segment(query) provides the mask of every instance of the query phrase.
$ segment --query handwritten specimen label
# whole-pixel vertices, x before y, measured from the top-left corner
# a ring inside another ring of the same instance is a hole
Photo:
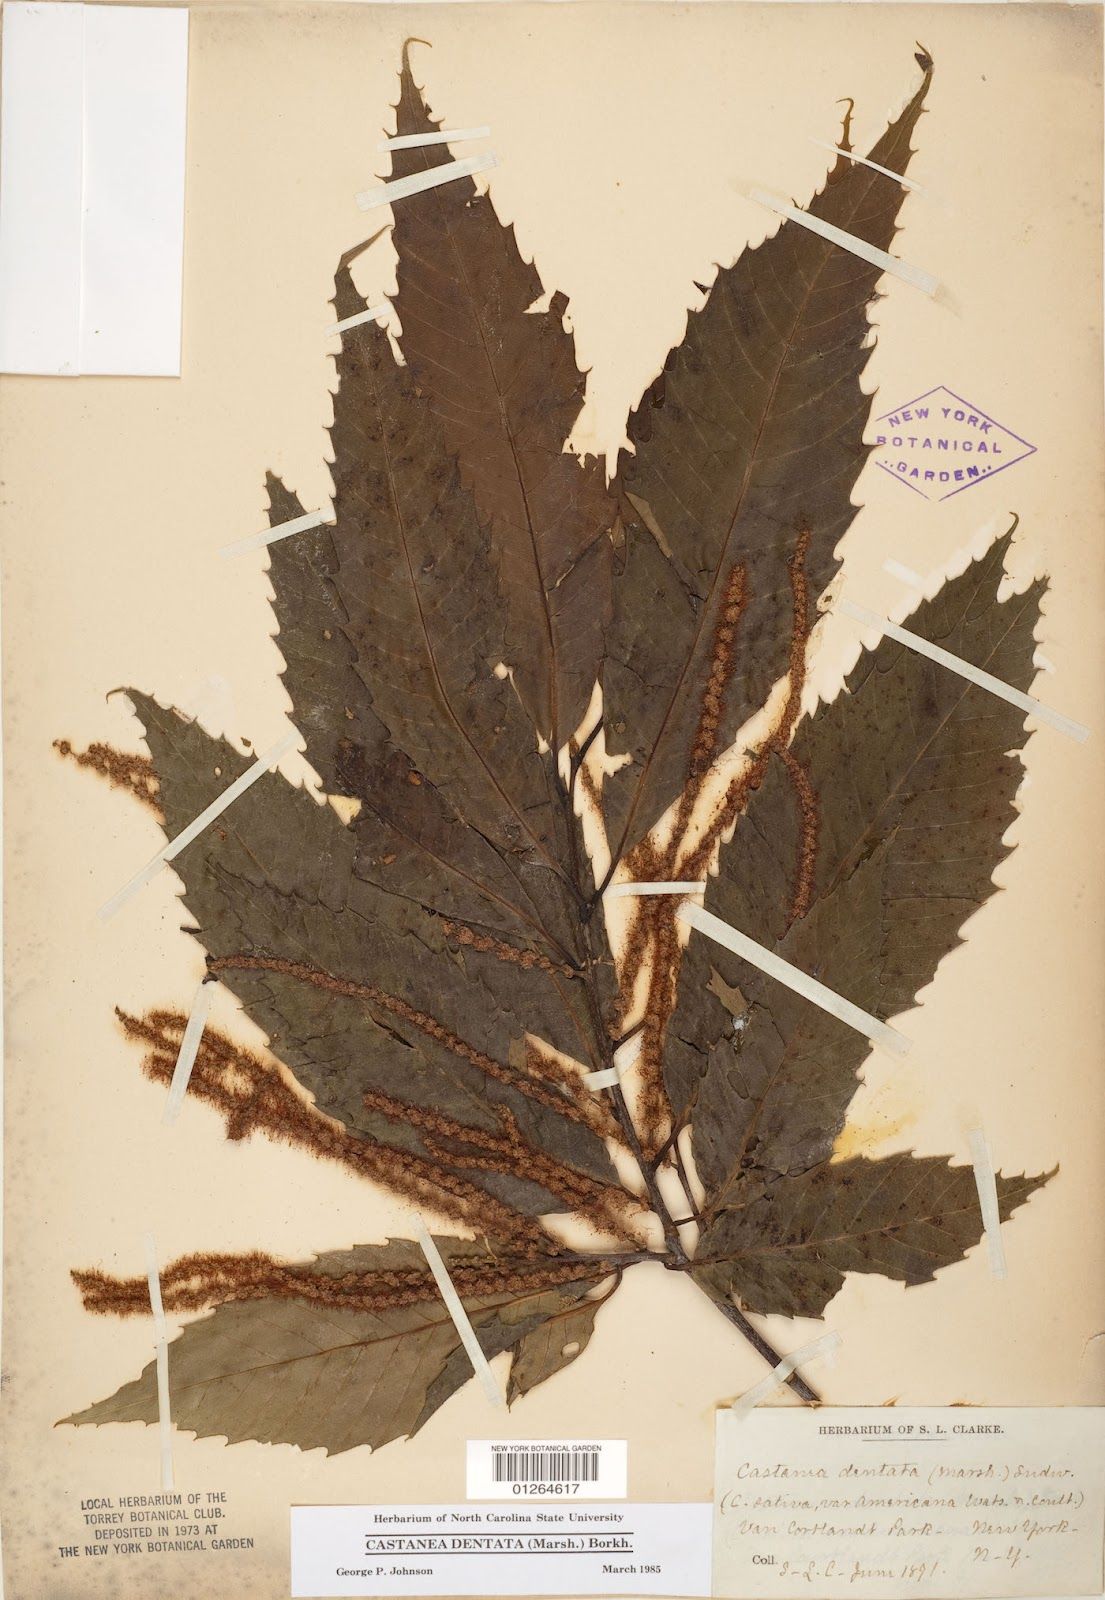
[[[939,1600],[1003,1597],[1102,1595],[1105,1528],[1105,1413],[1099,1408],[838,1408],[810,1410],[785,1408],[760,1409],[743,1419],[726,1410],[717,1418],[714,1539],[714,1595],[826,1600],[844,1594],[882,1600],[914,1595]]]

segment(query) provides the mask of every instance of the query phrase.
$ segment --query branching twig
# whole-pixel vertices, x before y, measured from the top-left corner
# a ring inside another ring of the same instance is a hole
[[[657,1260],[670,1269],[685,1272],[693,1270],[693,1262],[680,1238],[677,1224],[657,1184],[656,1171],[667,1151],[674,1150],[677,1171],[694,1214],[692,1220],[700,1220],[677,1142],[679,1131],[675,1129],[653,1162],[646,1156],[621,1085],[616,1081],[609,1090],[615,1114],[638,1170],[651,1207],[662,1227],[666,1248],[665,1252],[644,1252],[643,1259]],[[597,1054],[606,1068],[613,1065],[614,1041],[606,1025],[598,986],[590,914],[597,906],[618,862],[614,859],[602,883],[588,899],[581,888],[582,862],[573,804],[575,783],[582,760],[582,753],[572,756],[570,783],[566,786],[557,774],[557,787],[564,810],[570,843],[570,875],[575,884],[577,900],[583,902],[580,912],[583,943],[583,977]],[[783,1358],[730,1299],[707,1289],[709,1298],[771,1367],[777,1366]],[[791,1373],[786,1382],[807,1403],[818,1403],[819,1397],[799,1373]],[[585,746],[597,735],[597,727],[588,736]]]
[[[758,1331],[732,1299],[718,1292],[714,1292],[700,1280],[696,1280],[721,1312],[744,1336],[770,1366],[776,1367],[782,1359],[779,1353]],[[798,1372],[793,1372],[786,1380],[788,1386],[806,1402],[812,1404],[820,1404],[820,1397]]]

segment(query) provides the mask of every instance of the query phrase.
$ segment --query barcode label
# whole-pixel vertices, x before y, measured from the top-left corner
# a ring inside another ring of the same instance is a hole
[[[538,1451],[528,1449],[508,1451],[492,1457],[493,1481],[511,1483],[522,1481],[594,1483],[598,1479],[600,1456],[599,1450],[574,1450]]]
[[[519,1441],[469,1440],[467,1446],[467,1492],[469,1499],[491,1500],[574,1499],[599,1499],[624,1498],[627,1493],[627,1443],[623,1440]]]

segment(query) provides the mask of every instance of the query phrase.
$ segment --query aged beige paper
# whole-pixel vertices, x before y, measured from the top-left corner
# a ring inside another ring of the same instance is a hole
[[[1027,744],[1027,780],[993,897],[911,1017],[907,1060],[872,1054],[840,1150],[876,1154],[908,1149],[970,1161],[967,1131],[979,1119],[1005,1172],[1060,1170],[1003,1231],[1008,1277],[992,1278],[984,1245],[922,1288],[852,1275],[821,1323],[769,1319],[764,1331],[786,1351],[833,1327],[843,1340],[835,1366],[815,1374],[829,1405],[1087,1405],[1105,1397],[1103,941],[1103,683],[1100,9],[1092,6],[586,5],[198,6],[191,11],[183,375],[178,381],[9,379],[2,386],[7,990],[3,1534],[9,1596],[285,1595],[290,1505],[463,1501],[466,1438],[587,1436],[628,1439],[631,1500],[710,1500],[715,1410],[762,1378],[764,1365],[678,1274],[639,1268],[600,1317],[588,1355],[503,1415],[470,1383],[413,1440],[341,1454],[174,1436],[175,1487],[209,1513],[204,1550],[90,1557],[97,1503],[160,1493],[157,1428],[55,1426],[136,1375],[152,1356],[152,1324],[88,1316],[70,1280],[73,1267],[141,1275],[148,1231],[164,1263],[191,1250],[266,1250],[289,1260],[410,1232],[405,1210],[345,1172],[259,1138],[235,1146],[207,1108],[188,1101],[175,1127],[162,1125],[164,1090],[144,1079],[113,1008],[188,1007],[204,969],[167,870],[105,926],[95,911],[160,845],[149,814],[56,754],[55,739],[138,748],[138,727],[115,687],[134,684],[262,751],[288,731],[262,551],[223,562],[218,548],[264,525],[263,472],[279,471],[311,508],[329,504],[332,275],[339,254],[373,230],[352,197],[377,179],[404,38],[426,38],[417,73],[446,126],[492,125],[499,162],[488,188],[548,285],[566,292],[589,400],[573,437],[580,448],[610,452],[714,269],[776,227],[750,188],[805,202],[824,175],[844,96],[854,97],[856,146],[866,149],[916,84],[915,39],[937,63],[895,251],[942,283],[937,297],[887,278],[866,378],[876,419],[941,387],[1035,450],[949,499],[932,499],[870,462],[843,550],[847,594],[881,614],[901,616],[909,592],[887,558],[928,579],[954,568],[980,529],[1020,516],[1010,559],[1016,584],[1048,574],[1036,695],[1092,730],[1084,745],[1042,727]],[[812,687],[831,693],[858,650],[856,625],[837,615],[824,623]],[[371,304],[394,287],[386,248],[356,268]],[[260,1041],[223,991],[212,1020],[246,1044]],[[294,753],[280,765],[297,782],[307,770]]]
[[[946,1600],[979,1596],[1098,1595],[1102,1592],[1105,1509],[1105,1436],[1100,1409],[1070,1406],[1060,1409],[986,1407],[963,1412],[932,1408],[789,1410],[785,1416],[761,1411],[745,1419],[725,1411],[717,1418],[713,1590],[719,1596],[791,1597],[805,1592],[858,1594],[877,1600],[908,1593]]]

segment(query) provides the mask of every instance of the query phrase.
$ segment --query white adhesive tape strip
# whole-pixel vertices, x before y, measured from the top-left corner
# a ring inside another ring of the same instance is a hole
[[[433,188],[453,180],[496,167],[499,159],[493,152],[434,167],[406,177],[389,181],[377,187],[356,194],[356,203],[361,210],[369,210]]]
[[[889,557],[883,564],[883,570],[905,583],[914,587],[923,588],[924,582],[921,576],[908,567]]]
[[[197,990],[182,1039],[163,1113],[162,1123],[171,1124],[176,1121],[188,1089],[190,1078],[211,1006],[216,985],[212,979],[204,979]]]
[[[781,1360],[766,1377],[733,1402],[731,1409],[738,1419],[742,1419],[764,1400],[769,1398],[800,1367],[816,1360],[833,1356],[842,1343],[842,1336],[836,1332],[830,1332],[816,1339]]]
[[[384,139],[377,144],[377,151],[382,152],[419,148],[491,137],[491,126],[484,125],[476,127],[459,129],[447,129],[429,133],[395,136]]]
[[[614,1065],[619,1074],[625,1071],[634,1064],[640,1055],[643,1046],[644,1032],[640,1029],[616,1048],[613,1057]]]
[[[615,1049],[613,1057],[613,1066],[584,1076],[583,1082],[590,1088],[596,1089],[609,1087],[620,1080],[621,1075],[639,1058],[643,1043],[643,1030],[639,1030]]]
[[[853,151],[845,150],[838,146],[812,136],[809,141],[818,147],[844,157],[853,163],[862,165],[889,178],[904,188],[919,193],[924,193],[922,186],[905,176],[883,166]]]
[[[980,1127],[969,1131],[969,1142],[976,1185],[988,1248],[991,1276],[1002,1280],[1008,1275],[1001,1231],[1000,1215],[995,1174],[988,1142],[984,1132]]]
[[[904,1055],[910,1050],[912,1042],[887,1024],[871,1015],[704,909],[692,904],[683,904],[677,912],[677,918],[706,935],[865,1036],[873,1043],[897,1055]]]
[[[415,1232],[445,1305],[475,1372],[490,1402],[500,1407],[505,1404],[504,1397],[480,1345],[474,1329],[451,1280],[444,1262],[436,1245],[420,1216],[415,1219]]]
[[[909,264],[823,220],[791,205],[781,198],[757,189],[748,192],[751,199],[885,271],[894,275],[930,296],[936,294],[940,281],[928,273]]]
[[[616,1066],[586,1074],[583,1078],[584,1085],[592,1089],[602,1089],[611,1087],[620,1080],[620,1074]]]
[[[97,915],[101,921],[107,921],[140,889],[189,844],[218,816],[225,810],[297,744],[299,735],[293,730],[251,764],[249,768],[179,834],[169,842],[119,891],[99,908]]]
[[[874,628],[1012,705],[1081,743],[1089,737],[1089,729],[1044,705],[1033,697],[1020,691],[925,639],[842,597],[837,606],[845,614],[860,624]]]
[[[331,513],[319,510],[282,523],[235,541],[220,548],[220,555],[226,559],[272,543],[295,534],[329,523]]]
[[[161,1293],[155,1240],[152,1234],[147,1233],[144,1238],[151,1309],[153,1314],[155,1341],[161,1475],[161,1487],[167,1491],[173,1488],[172,1430],[168,1374],[168,1351],[167,1330]]]
[[[363,311],[328,326],[326,330],[328,334],[339,333],[384,317],[390,314],[392,308],[390,302],[385,302],[378,305],[367,308]]]
[[[624,897],[671,895],[686,896],[704,893],[707,886],[704,881],[681,882],[677,881],[651,881],[647,882],[625,882],[612,885],[605,892],[603,899],[614,899]]]

